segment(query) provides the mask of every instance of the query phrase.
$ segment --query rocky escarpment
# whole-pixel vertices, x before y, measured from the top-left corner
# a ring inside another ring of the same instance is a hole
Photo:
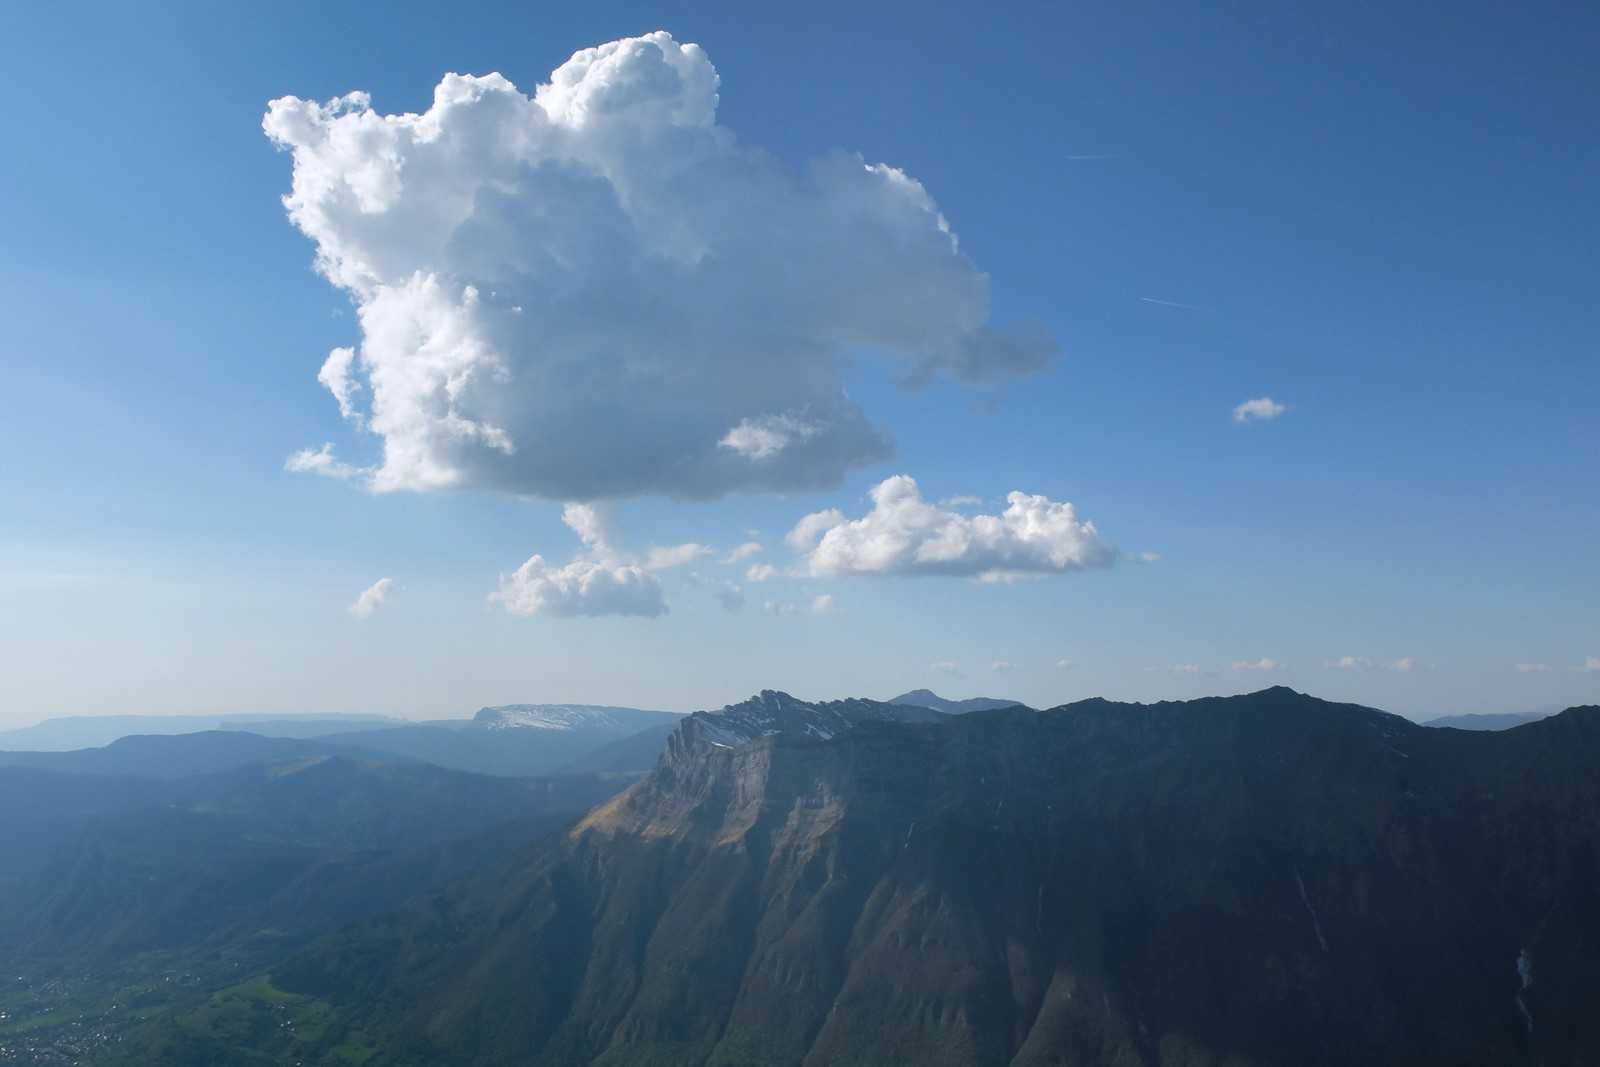
[[[828,738],[778,728],[737,744],[691,719],[654,773],[557,840],[531,850],[515,868],[325,944],[275,975],[282,988],[327,1001],[334,1019],[317,1046],[295,1046],[296,1057],[330,1062],[341,1034],[381,1035],[378,1063],[569,1064],[1265,1064],[1442,1063],[1575,1064],[1600,1060],[1600,865],[1599,708],[1578,709],[1501,734],[1430,730],[1372,709],[1326,703],[1281,688],[1241,697],[1142,706],[1089,701],[1040,712],[1001,709],[932,722],[861,720]],[[744,710],[758,718],[817,711],[765,693]]]

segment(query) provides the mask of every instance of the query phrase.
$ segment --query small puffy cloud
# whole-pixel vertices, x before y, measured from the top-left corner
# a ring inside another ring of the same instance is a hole
[[[1063,658],[1058,660],[1055,667],[1059,670],[1069,670],[1073,668],[1075,662],[1070,659]]]
[[[788,543],[804,555],[803,569],[814,577],[857,574],[948,575],[974,576],[990,581],[1108,566],[1116,559],[1116,549],[1103,541],[1092,522],[1080,522],[1072,504],[1017,492],[1008,494],[1008,507],[1001,515],[966,515],[923,501],[914,478],[899,474],[880,483],[871,490],[873,507],[864,517],[849,521],[837,508],[804,516],[787,537]]]
[[[1519,673],[1548,673],[1552,671],[1551,666],[1543,663],[1519,662],[1514,665],[1514,669]]]
[[[794,603],[769,600],[763,604],[763,610],[769,614],[781,617],[793,616],[799,612],[799,608]]]
[[[490,596],[512,614],[526,616],[545,614],[557,617],[600,616],[612,615],[656,617],[668,611],[661,587],[654,577],[638,565],[613,563],[596,559],[577,559],[558,569],[548,566],[541,555],[535,554],[509,576],[502,577],[499,588]]]
[[[759,563],[751,566],[745,572],[746,581],[757,583],[771,579],[779,573],[777,568],[771,564]]]
[[[1575,670],[1584,673],[1591,673],[1600,672],[1600,656],[1589,656],[1585,658],[1584,664]]]
[[[356,599],[348,608],[349,613],[357,618],[364,619],[371,617],[374,613],[386,600],[394,586],[393,580],[388,577],[383,577],[361,592]]]
[[[811,609],[814,614],[826,614],[832,612],[835,606],[835,598],[830,594],[822,594],[816,596],[811,603]]]
[[[1197,674],[1201,672],[1200,665],[1193,663],[1174,663],[1170,664],[1146,668],[1147,671],[1158,673],[1191,674]]]
[[[1246,400],[1233,409],[1233,421],[1237,423],[1246,423],[1260,421],[1268,421],[1278,418],[1288,410],[1287,406],[1279,403],[1268,397],[1265,396]]]
[[[1043,332],[1005,332],[991,325],[989,279],[965,255],[928,190],[904,171],[839,151],[795,167],[717,124],[719,75],[703,49],[659,32],[578,51],[529,95],[501,75],[444,75],[421,113],[382,114],[363,91],[322,102],[287,96],[269,102],[262,129],[292,160],[292,185],[284,200],[290,221],[315,244],[317,270],[356,304],[359,343],[333,350],[317,375],[345,418],[382,444],[374,467],[342,466],[375,490],[484,488],[561,500],[588,500],[650,494],[703,498],[735,491],[804,490],[831,486],[851,469],[889,456],[890,439],[843,390],[840,363],[849,354],[868,351],[898,362],[907,378],[983,382],[1032,373],[1052,359],[1058,346]],[[334,474],[332,455],[324,464],[292,468]]]
[[[651,547],[646,554],[645,568],[649,570],[663,570],[680,566],[714,553],[710,547],[697,543],[685,543],[677,546]]]
[[[562,520],[577,534],[585,546],[585,552],[564,566],[554,567],[536,553],[509,576],[504,575],[489,600],[500,603],[509,614],[524,616],[543,614],[561,618],[608,615],[658,617],[668,611],[662,587],[651,572],[615,548],[615,530],[608,510],[594,504],[566,504]]]
[[[996,660],[991,663],[991,672],[996,673],[1003,673],[1010,672],[1014,666],[1011,662],[1004,660]]]
[[[292,454],[285,462],[285,470],[294,473],[310,473],[342,480],[352,479],[370,473],[365,469],[356,467],[338,460],[333,454],[333,447],[331,443],[324,443],[319,449],[302,449]]]
[[[960,667],[958,661],[948,660],[936,661],[930,664],[930,669],[936,673],[951,675],[955,675],[960,673]]]
[[[1412,671],[1414,667],[1414,661],[1412,657],[1401,657],[1387,663],[1385,666],[1392,671],[1403,673],[1408,673]]]
[[[1264,657],[1257,660],[1241,660],[1232,662],[1232,670],[1239,671],[1270,672],[1279,670],[1282,664],[1271,658]]]
[[[722,562],[729,565],[737,563],[758,554],[764,549],[760,542],[751,540],[743,543],[730,550],[723,558]]]
[[[1373,665],[1372,661],[1366,657],[1344,656],[1326,663],[1330,669],[1347,670],[1361,670],[1370,669]]]

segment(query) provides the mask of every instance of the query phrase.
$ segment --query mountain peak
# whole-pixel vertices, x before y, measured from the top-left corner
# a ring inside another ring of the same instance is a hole
[[[921,705],[904,705],[861,699],[820,702],[808,702],[781,691],[767,689],[746,700],[715,711],[699,711],[686,718],[669,741],[666,758],[671,762],[698,751],[741,747],[766,737],[777,736],[826,741],[865,722],[933,722],[944,716]]]
[[[1027,706],[1016,700],[986,697],[977,697],[957,700],[943,697],[926,688],[920,688],[899,695],[891,699],[888,703],[904,706],[917,706],[948,714],[959,714],[1021,706]]]

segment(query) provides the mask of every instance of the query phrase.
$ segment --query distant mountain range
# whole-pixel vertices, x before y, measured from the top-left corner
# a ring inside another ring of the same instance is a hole
[[[1017,701],[985,697],[978,697],[959,700],[946,699],[927,689],[917,689],[890,699],[891,704],[919,706],[948,714],[962,714],[1024,705]]]
[[[117,717],[55,720],[0,736],[0,765],[45,767],[80,771],[181,776],[263,760],[316,754],[373,756],[424,761],[451,769],[504,776],[544,775],[561,771],[600,749],[649,729],[674,726],[682,717],[674,713],[626,708],[577,705],[527,704],[482,708],[473,718],[412,723],[375,717],[253,720],[248,718]],[[100,737],[119,730],[118,737],[62,751],[56,746],[76,737]],[[186,735],[193,740],[173,745],[153,745],[149,737]],[[177,761],[165,771],[141,754],[149,752],[152,759]],[[654,764],[654,755],[628,770],[642,772]],[[207,728],[220,720],[226,728]]]
[[[196,1009],[162,1017],[118,1047],[127,1062],[226,1063],[244,1033],[260,1062],[606,1065],[849,1064],[1575,1064],[1600,1060],[1600,751],[1600,707],[1578,708],[1504,733],[1430,729],[1373,709],[1317,700],[1280,687],[1244,696],[1138,706],[1093,699],[1038,712],[1015,708],[946,715],[913,705],[854,700],[816,705],[774,692],[678,723],[656,770],[576,824],[491,872],[340,932]]]
[[[51,718],[29,727],[0,731],[0,751],[64,751],[105,746],[124,737],[134,735],[165,735],[224,730],[243,730],[263,736],[305,738],[396,726],[406,721],[379,715],[286,715],[232,714],[224,715],[165,716],[112,715]]]
[[[1468,714],[1445,716],[1425,721],[1421,724],[1429,727],[1484,731],[1495,731],[1509,729],[1545,718],[1557,713],[1559,708],[1532,712]]]

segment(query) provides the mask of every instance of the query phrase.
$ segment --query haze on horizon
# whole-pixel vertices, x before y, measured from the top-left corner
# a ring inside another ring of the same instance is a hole
[[[3,15],[0,54],[21,85],[49,86],[48,101],[0,116],[13,194],[0,201],[4,371],[16,398],[0,428],[1,730],[64,714],[360,711],[439,719],[522,701],[694,710],[778,688],[812,700],[926,689],[1050,706],[1087,696],[1149,701],[1285,686],[1420,717],[1600,703],[1599,361],[1591,306],[1600,274],[1593,56],[1600,14],[1506,22],[1482,12],[1335,12],[1308,24],[1271,14],[928,10],[914,20],[837,4],[784,13],[535,10],[506,4],[442,26],[424,9],[240,12],[225,23],[167,11],[16,9]]]

